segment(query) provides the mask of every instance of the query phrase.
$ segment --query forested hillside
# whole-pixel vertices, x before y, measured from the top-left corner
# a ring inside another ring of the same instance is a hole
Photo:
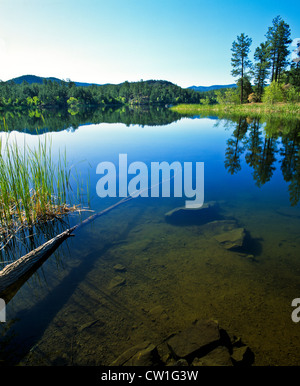
[[[0,82],[0,107],[5,108],[23,106],[38,107],[47,108],[56,107],[60,108],[69,107],[75,108],[81,105],[97,106],[110,105],[139,105],[151,104],[166,105],[182,103],[200,103],[201,94],[189,89],[184,89],[168,81],[157,80],[153,80],[134,82],[126,82],[116,85],[112,84],[100,85],[78,86],[75,82],[69,81],[59,81],[49,78],[45,78],[42,83],[29,83],[24,81],[20,84],[13,81],[5,82]]]

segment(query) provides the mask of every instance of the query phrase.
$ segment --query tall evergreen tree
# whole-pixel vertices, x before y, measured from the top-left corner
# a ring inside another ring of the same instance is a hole
[[[247,70],[251,68],[251,62],[248,57],[250,51],[250,47],[253,40],[243,33],[237,37],[237,41],[232,42],[232,49],[231,47],[232,54],[231,63],[233,68],[231,74],[236,77],[236,76],[240,77],[241,92],[240,95],[240,102],[243,104],[244,78],[247,74]]]
[[[242,103],[246,103],[248,100],[248,96],[253,93],[253,89],[251,83],[250,78],[248,75],[244,75],[244,77],[239,79],[237,83],[237,91],[240,96],[242,95]],[[242,88],[243,86],[243,90]]]
[[[287,59],[289,52],[288,46],[293,41],[290,39],[291,31],[289,25],[285,23],[283,19],[279,16],[273,19],[273,24],[271,28],[270,26],[266,35],[267,41],[270,47],[270,57],[272,69],[271,72],[271,81],[279,82],[281,77],[282,73],[290,62]]]
[[[270,71],[271,64],[269,60],[270,54],[269,46],[268,43],[261,43],[259,47],[257,47],[254,54],[254,58],[256,62],[254,66],[254,81],[255,89],[256,93],[260,100],[263,93],[263,90],[266,84],[266,79],[268,78]]]

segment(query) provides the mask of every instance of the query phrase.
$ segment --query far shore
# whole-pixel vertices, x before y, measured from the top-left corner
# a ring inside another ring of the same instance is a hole
[[[205,114],[211,114],[209,113],[218,114],[240,115],[255,116],[266,115],[270,116],[286,118],[295,118],[300,119],[300,103],[276,103],[272,104],[256,103],[247,103],[239,105],[229,104],[217,104],[213,105],[191,104],[182,104],[170,107],[172,108],[170,109],[178,113],[190,115]]]

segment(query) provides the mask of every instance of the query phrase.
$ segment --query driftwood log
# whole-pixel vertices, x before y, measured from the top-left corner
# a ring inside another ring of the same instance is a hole
[[[29,278],[65,240],[72,236],[74,231],[84,226],[93,221],[97,218],[104,215],[120,205],[128,201],[134,197],[128,196],[115,204],[99,212],[92,215],[80,223],[66,230],[20,258],[4,267],[0,272],[0,296],[7,304],[21,287]]]

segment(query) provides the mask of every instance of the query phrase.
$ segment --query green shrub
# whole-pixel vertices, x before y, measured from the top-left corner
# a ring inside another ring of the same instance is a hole
[[[299,102],[300,100],[300,93],[296,91],[295,87],[291,86],[286,90],[286,98],[287,102],[293,103],[294,102]]]
[[[283,84],[273,81],[270,85],[265,88],[262,98],[262,102],[267,104],[271,104],[285,101],[285,91],[283,87]]]
[[[237,89],[231,88],[224,92],[217,90],[215,93],[217,98],[217,102],[220,104],[224,105],[225,104],[233,104],[235,105],[240,103],[240,97],[238,93]]]

